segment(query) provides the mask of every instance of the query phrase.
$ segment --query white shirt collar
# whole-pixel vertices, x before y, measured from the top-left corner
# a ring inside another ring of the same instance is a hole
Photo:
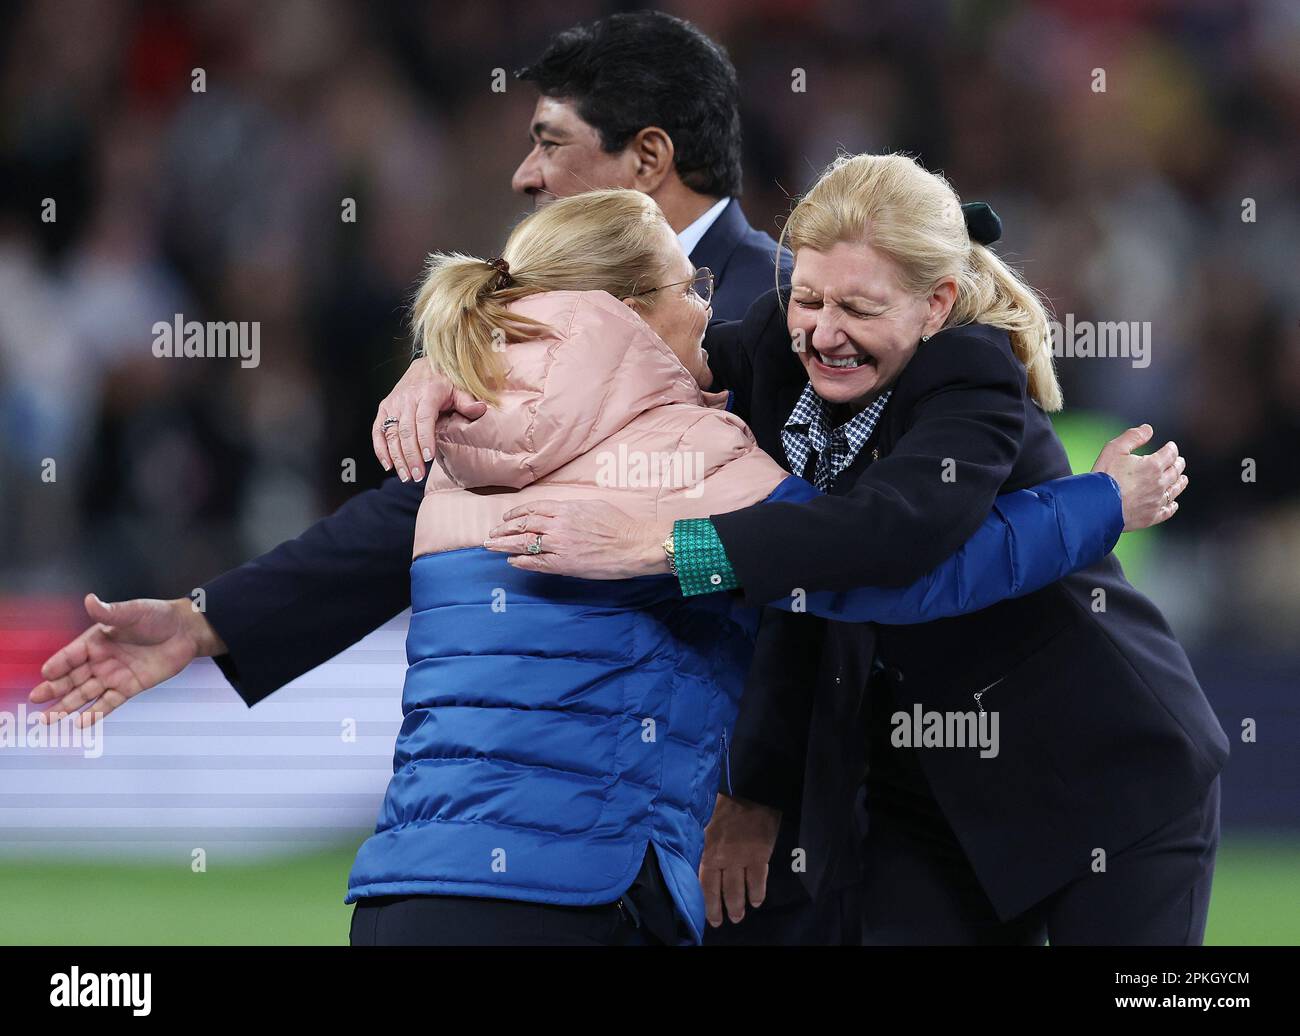
[[[719,217],[732,199],[724,197],[711,207],[678,235],[681,246],[688,258],[706,233]]]

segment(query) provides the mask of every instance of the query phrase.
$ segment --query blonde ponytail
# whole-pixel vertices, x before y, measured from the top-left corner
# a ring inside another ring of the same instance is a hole
[[[956,298],[945,327],[979,322],[1007,330],[1014,354],[1026,369],[1030,396],[1047,412],[1061,409],[1062,398],[1054,367],[1047,307],[1042,298],[989,248],[970,240],[957,194],[943,177],[927,171],[908,155],[844,155],[834,161],[792,211],[781,236],[796,253],[802,246],[824,251],[843,241],[864,241],[888,255],[899,265],[907,290],[927,296],[944,277],[956,279]]]
[[[527,216],[512,232],[501,254],[510,273],[507,279],[488,261],[457,253],[431,255],[412,307],[413,335],[434,368],[480,400],[497,404],[507,345],[546,333],[546,325],[511,311],[513,302],[546,291],[606,291],[618,299],[634,296],[660,282],[670,259],[665,247],[672,230],[655,202],[638,190],[614,189],[591,192],[555,201]],[[645,305],[654,306],[653,295]]]
[[[1054,412],[1062,408],[1063,400],[1056,374],[1051,346],[1047,307],[1041,296],[988,247],[972,242],[965,267],[958,277],[957,295],[946,326],[956,326],[969,323],[982,323],[1007,330],[1015,356],[1026,369],[1029,393],[1045,411]]]
[[[510,312],[509,304],[533,292],[518,283],[508,288],[497,288],[501,273],[484,260],[457,253],[431,255],[426,264],[426,274],[414,302],[412,316],[417,340],[433,368],[447,376],[456,386],[493,405],[500,401],[496,389],[503,374],[501,361],[504,345],[543,333],[545,324]]]

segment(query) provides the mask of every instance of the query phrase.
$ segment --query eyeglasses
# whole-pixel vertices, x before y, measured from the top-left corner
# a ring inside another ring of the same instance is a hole
[[[705,266],[696,270],[695,274],[691,279],[675,282],[634,293],[635,297],[674,287],[690,284],[692,290],[703,302],[707,306],[711,303],[714,287],[714,276],[711,270]]]

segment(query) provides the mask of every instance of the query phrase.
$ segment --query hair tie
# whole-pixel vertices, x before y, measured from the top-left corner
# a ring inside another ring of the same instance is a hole
[[[969,237],[973,242],[987,246],[999,240],[1002,234],[1002,222],[997,214],[987,203],[981,202],[962,203],[961,207]]]
[[[511,287],[515,282],[510,272],[509,263],[503,258],[499,256],[486,260],[486,264],[499,271],[494,290],[499,290]]]

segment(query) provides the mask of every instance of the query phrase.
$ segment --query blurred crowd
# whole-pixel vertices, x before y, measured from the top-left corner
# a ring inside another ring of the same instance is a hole
[[[0,594],[176,595],[294,534],[382,475],[368,444],[375,406],[410,360],[404,313],[426,252],[450,248],[490,256],[528,202],[509,192],[510,175],[525,153],[534,92],[522,82],[493,91],[494,71],[527,64],[556,29],[627,6],[597,2],[349,3],[324,0],[45,1],[5,6],[0,34]],[[690,19],[729,48],[743,86],[746,150],[744,205],[751,223],[775,233],[782,213],[838,150],[908,150],[947,175],[964,198],[990,201],[1008,228],[1001,245],[1064,320],[1150,322],[1151,364],[1138,368],[1122,357],[1060,359],[1068,415],[1097,415],[1119,426],[1146,420],[1187,455],[1192,483],[1176,521],[1163,531],[1148,585],[1187,639],[1293,647],[1300,608],[1300,8],[1291,0],[976,2],[716,0],[704,5],[665,1],[657,6]],[[154,357],[152,325],[181,313],[188,319],[261,322],[261,364]]]

